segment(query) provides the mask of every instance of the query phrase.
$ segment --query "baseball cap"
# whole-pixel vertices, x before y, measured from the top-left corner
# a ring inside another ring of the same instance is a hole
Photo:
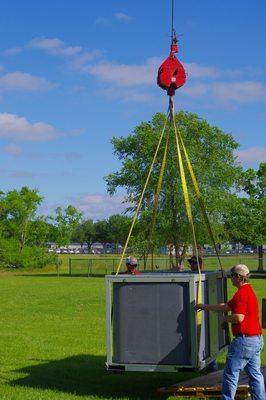
[[[197,258],[196,256],[192,256],[191,258],[187,260],[189,263],[193,264],[197,264],[198,261],[199,261],[199,264],[202,264],[202,258],[200,257],[198,257],[198,260],[197,262]]]
[[[250,272],[247,266],[243,264],[239,264],[231,268],[230,273],[237,274],[244,277],[248,276],[250,273]]]
[[[131,256],[130,256],[126,258],[126,262],[125,263],[130,265],[132,266],[136,266],[138,265],[138,261],[135,257]]]

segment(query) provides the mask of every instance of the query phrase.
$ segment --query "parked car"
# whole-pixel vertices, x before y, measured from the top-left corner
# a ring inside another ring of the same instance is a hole
[[[245,248],[244,246],[244,253],[248,253],[253,254],[254,252],[254,251],[250,246],[246,246]]]

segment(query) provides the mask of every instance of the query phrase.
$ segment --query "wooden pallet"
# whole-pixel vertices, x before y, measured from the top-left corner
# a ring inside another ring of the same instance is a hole
[[[221,386],[199,386],[193,387],[185,386],[187,387],[173,385],[173,386],[158,389],[158,393],[162,395],[172,396],[177,397],[181,397],[186,398],[184,397],[207,398],[220,398],[221,394]],[[250,397],[249,392],[249,385],[239,385],[237,391],[235,398],[237,400],[245,400]]]
[[[221,388],[223,376],[223,370],[218,371],[199,376],[195,378],[190,379],[171,386],[158,389],[158,394],[165,396],[183,397],[208,398],[220,398],[221,394]],[[235,399],[241,400],[245,400],[249,398],[250,394],[247,375],[243,371],[240,376],[237,392]],[[266,367],[264,367],[261,369],[266,381]]]

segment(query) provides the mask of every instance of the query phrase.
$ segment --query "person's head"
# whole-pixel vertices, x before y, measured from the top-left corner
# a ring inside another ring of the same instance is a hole
[[[230,278],[231,276],[232,284],[235,286],[240,286],[244,283],[248,282],[248,281],[250,277],[250,272],[247,266],[243,264],[238,264],[236,265],[230,269],[229,274]]]
[[[124,263],[126,263],[127,271],[131,273],[137,266],[138,265],[138,261],[135,257],[131,256],[130,256],[126,258],[126,262]]]
[[[202,270],[202,258],[200,257],[198,257],[198,261],[197,262],[197,258],[196,256],[192,256],[191,258],[187,260],[189,264],[189,266],[191,270],[191,271],[196,272],[198,271],[198,262],[199,264],[200,270]]]

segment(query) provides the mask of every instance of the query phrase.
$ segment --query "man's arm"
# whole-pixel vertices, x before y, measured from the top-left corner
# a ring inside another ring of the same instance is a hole
[[[220,303],[218,304],[197,304],[195,307],[195,309],[200,311],[201,310],[207,311],[226,312],[231,310],[227,303]]]
[[[243,314],[230,314],[232,315],[227,315],[223,317],[223,319],[222,324],[223,322],[225,323],[229,323],[234,324],[241,323],[244,319],[245,315]]]

